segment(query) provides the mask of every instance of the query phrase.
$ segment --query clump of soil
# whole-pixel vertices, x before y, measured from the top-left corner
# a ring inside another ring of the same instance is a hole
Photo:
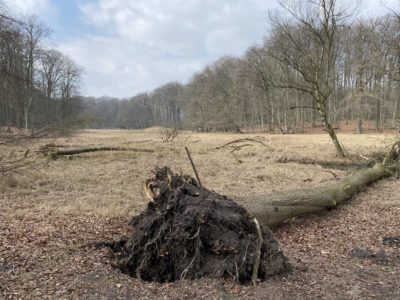
[[[378,264],[384,265],[388,264],[389,260],[389,256],[382,250],[376,253],[374,252],[370,249],[366,249],[358,248],[358,247],[353,249],[350,253],[351,256],[358,259],[368,259]]]
[[[167,167],[155,169],[155,176],[146,182],[147,191],[152,197],[145,211],[132,219],[130,224],[134,230],[128,239],[119,244],[118,251],[120,256],[118,267],[124,272],[130,275],[147,281],[168,282],[184,279],[197,279],[202,277],[221,278],[229,277],[240,283],[246,283],[251,280],[256,253],[258,234],[254,221],[243,207],[226,197],[203,188],[192,177],[173,174]],[[258,271],[258,280],[264,280],[274,275],[280,274],[289,270],[290,266],[287,259],[280,250],[277,242],[268,228],[261,226],[263,241],[261,248],[260,263]]]

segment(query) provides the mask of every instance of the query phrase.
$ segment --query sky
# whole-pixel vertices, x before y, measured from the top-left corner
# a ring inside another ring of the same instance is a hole
[[[131,97],[142,92],[148,92],[170,81],[188,82],[194,73],[200,71],[206,66],[224,55],[241,56],[249,46],[260,43],[268,30],[267,16],[269,11],[278,8],[278,0],[57,0],[5,0],[9,7],[18,14],[35,14],[53,30],[51,46],[70,56],[74,61],[84,69],[83,78],[82,94],[88,96],[107,96],[123,98]],[[364,0],[362,15],[381,15],[389,12],[384,6],[400,11],[400,0]]]

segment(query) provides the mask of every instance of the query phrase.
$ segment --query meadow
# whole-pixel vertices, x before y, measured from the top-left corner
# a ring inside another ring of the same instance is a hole
[[[352,161],[337,157],[327,134],[280,135],[182,132],[175,142],[166,143],[161,140],[160,128],[155,127],[142,130],[84,130],[72,136],[37,140],[30,147],[36,148],[51,143],[66,149],[106,146],[135,148],[135,151],[119,151],[97,152],[71,156],[64,156],[0,179],[0,296],[6,298],[79,298],[100,299],[177,298],[230,299],[234,298],[263,299],[345,298],[352,299],[381,297],[387,299],[400,298],[400,248],[382,243],[384,237],[400,237],[400,182],[391,178],[378,182],[353,199],[333,210],[287,221],[273,231],[294,266],[293,272],[255,286],[240,286],[228,281],[206,279],[194,282],[186,281],[166,284],[148,283],[126,276],[113,267],[113,258],[107,249],[93,247],[94,242],[115,240],[129,232],[128,219],[144,210],[148,200],[143,190],[144,183],[156,167],[169,166],[174,172],[194,175],[184,148],[189,147],[204,186],[240,202],[240,198],[293,189],[329,185],[346,176],[351,170],[339,166]],[[338,135],[347,152],[360,157],[365,157],[387,148],[398,137],[388,134],[370,134],[358,135],[347,133]],[[236,139],[257,137],[262,138],[264,144],[252,143],[235,151],[230,147],[217,148]],[[25,151],[24,146],[8,146],[5,155],[17,155]]]

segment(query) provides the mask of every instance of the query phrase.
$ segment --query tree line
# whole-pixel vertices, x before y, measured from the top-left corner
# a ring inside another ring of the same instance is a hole
[[[31,129],[69,120],[81,114],[81,100],[79,92],[82,70],[71,58],[57,50],[49,48],[51,32],[49,28],[35,17],[31,16],[20,18],[13,17],[11,13],[4,3],[0,1],[0,126],[15,126],[20,128]]]
[[[84,97],[84,114],[92,120],[92,126],[96,128],[122,128],[126,129],[133,128],[145,128],[157,125],[167,127],[182,128],[186,121],[184,107],[187,103],[186,92],[186,86],[176,82],[170,82],[160,87],[149,93],[141,93],[128,99],[121,99],[109,97],[102,97],[98,98],[92,97]],[[192,128],[192,126],[187,126],[187,128]]]

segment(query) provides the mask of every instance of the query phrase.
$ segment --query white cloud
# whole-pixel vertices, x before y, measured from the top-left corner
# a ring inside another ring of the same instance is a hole
[[[364,5],[360,6],[361,11],[359,12],[363,15],[367,15],[368,16],[388,14],[391,13],[390,10],[393,10],[398,12],[400,9],[400,0],[365,0]]]
[[[176,80],[185,81],[207,64],[223,55],[239,55],[250,45],[261,40],[266,30],[266,14],[269,7],[266,0],[189,0],[137,0],[133,1],[117,0],[84,1],[80,6],[83,21],[102,35],[89,34],[82,38],[70,40],[59,46],[63,51],[67,52],[86,69],[86,78],[87,94],[96,95],[131,96],[139,92],[152,89],[166,82]]]
[[[278,6],[277,1],[253,0],[74,0],[80,5],[81,19],[84,25],[82,35],[64,39],[59,47],[61,51],[66,52],[85,68],[85,78],[86,94],[97,96],[107,94],[111,96],[128,97],[143,91],[147,91],[167,82],[175,80],[187,81],[192,74],[223,55],[241,55],[247,47],[261,40],[266,33],[268,9]],[[366,9],[373,10],[383,9],[383,2],[392,7],[398,7],[398,0],[366,0]],[[48,5],[49,0],[19,0],[15,2],[30,8]],[[53,0],[54,6],[57,0]]]
[[[74,58],[77,63],[83,66],[85,70],[84,79],[86,89],[84,89],[85,94],[98,96],[107,95],[121,97],[128,97],[143,91],[148,91],[163,83],[174,80],[185,80],[189,74],[191,74],[200,69],[204,62],[195,60],[188,60],[177,58],[165,59],[156,53],[152,53],[145,48],[117,39],[104,37],[88,36],[86,38],[73,41],[59,45],[60,50]]]
[[[51,1],[49,0],[10,0],[6,1],[7,6],[17,11],[18,13],[27,14],[42,15],[47,13],[51,10],[52,6]]]
[[[238,37],[244,44],[250,39],[255,39],[264,33],[265,25],[265,15],[268,8],[266,1],[242,0],[223,1],[219,0],[193,0],[189,1],[177,0],[162,1],[158,0],[138,0],[134,1],[114,0],[99,0],[101,1],[85,3],[81,8],[86,20],[93,25],[101,27],[113,28],[114,34],[129,41],[139,43],[163,51],[178,55],[185,55],[190,47],[202,50],[201,49],[209,36],[214,36],[223,31],[237,31],[240,35],[231,35],[224,37],[224,42],[233,42],[236,46]],[[243,49],[237,49],[230,52],[239,52]],[[213,50],[215,45],[209,45]]]

